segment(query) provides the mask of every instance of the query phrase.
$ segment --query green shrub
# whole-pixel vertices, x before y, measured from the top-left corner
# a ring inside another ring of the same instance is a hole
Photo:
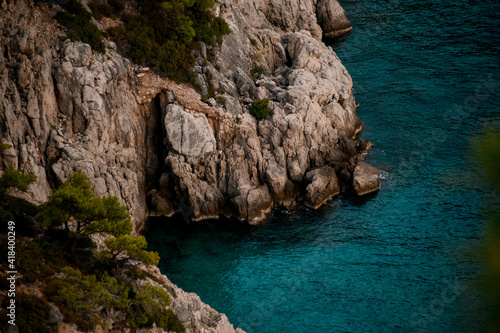
[[[46,258],[50,258],[41,245],[36,241],[31,241],[22,247],[22,251],[18,251],[17,268],[23,277],[22,280],[26,283],[32,283],[38,280],[42,280],[54,274],[55,272],[53,264],[53,261],[46,262]]]
[[[151,327],[154,322],[157,326],[169,331],[182,332],[186,331],[176,314],[166,308],[171,302],[169,294],[163,289],[146,283],[136,294],[132,301],[128,318],[127,320],[132,328],[141,327]]]
[[[11,220],[16,221],[16,231],[21,234],[28,235],[33,235],[35,230],[33,217],[37,212],[37,207],[24,199],[14,197],[9,194],[9,189],[14,188],[22,191],[26,191],[31,183],[32,183],[36,180],[36,176],[29,174],[25,174],[11,167],[7,167],[0,178],[0,232],[6,232],[7,222]]]
[[[112,28],[107,32],[117,44],[121,52],[132,58],[134,62],[150,66],[164,75],[178,82],[189,82],[191,77],[189,69],[193,66],[195,60],[192,53],[198,42],[202,41],[209,45],[215,46],[216,43],[221,43],[222,36],[230,33],[229,27],[222,17],[214,17],[210,10],[213,6],[213,0],[172,0],[164,2],[153,0],[145,0],[140,2],[139,14],[133,15],[125,15],[121,17],[124,24],[123,28]]]
[[[105,273],[99,279],[94,275],[86,275],[77,269],[67,267],[63,269],[64,276],[52,279],[47,285],[44,292],[58,305],[64,315],[71,321],[79,323],[80,328],[86,329],[85,321],[90,328],[101,322],[100,312],[104,309],[114,308],[117,309],[126,309],[128,305],[128,294],[129,288],[112,277]]]
[[[254,100],[250,108],[250,114],[251,114],[255,117],[260,120],[263,119],[267,119],[270,113],[269,103],[269,99],[265,98],[266,99]]]
[[[16,293],[16,308],[18,309],[16,319],[16,325],[18,326],[19,332],[28,333],[50,333],[51,331],[45,322],[50,312],[51,308],[47,301],[34,295],[22,293]]]
[[[64,7],[65,11],[58,12],[55,17],[59,23],[68,28],[68,37],[73,41],[81,41],[90,45],[95,50],[101,53],[105,53],[106,49],[102,39],[101,31],[91,22],[91,14],[76,0],[70,0]]]
[[[249,39],[252,46],[256,47],[257,45],[257,41],[254,39],[251,38]]]
[[[101,4],[96,4],[93,2],[89,2],[88,5],[91,10],[93,15],[96,20],[100,20],[104,17],[113,17],[113,13],[114,9],[112,6],[107,3]]]

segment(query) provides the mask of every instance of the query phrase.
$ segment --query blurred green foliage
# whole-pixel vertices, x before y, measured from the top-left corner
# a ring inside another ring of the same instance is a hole
[[[23,293],[16,293],[16,298],[18,313],[17,312],[16,325],[18,326],[19,332],[28,333],[48,333],[52,331],[45,322],[48,318],[51,308],[47,301],[34,295]]]
[[[491,198],[487,201],[486,214],[488,217],[487,223],[486,242],[484,249],[484,258],[486,265],[486,272],[484,282],[487,294],[495,311],[492,315],[496,320],[490,329],[491,332],[500,332],[500,130],[490,130],[483,136],[477,139],[474,143],[474,152],[484,171],[484,178],[491,187],[493,192]]]

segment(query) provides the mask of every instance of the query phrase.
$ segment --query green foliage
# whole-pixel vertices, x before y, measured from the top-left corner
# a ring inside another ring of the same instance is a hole
[[[265,98],[266,99],[254,100],[250,108],[250,114],[251,114],[259,120],[266,119],[267,119],[270,113],[269,103],[269,99]]]
[[[44,321],[48,318],[51,308],[47,301],[34,295],[23,293],[16,293],[16,308],[18,309],[16,319],[16,325],[18,326],[19,332],[28,333],[48,333],[52,331],[49,328]]]
[[[171,0],[163,2],[155,0],[145,0],[140,2],[139,13],[134,15],[125,15],[121,18],[124,23],[122,28],[115,27],[108,30],[109,35],[115,40],[121,50],[138,63],[146,64],[154,68],[163,74],[178,82],[189,82],[190,76],[189,70],[195,62],[192,52],[198,41],[202,41],[207,44],[215,46],[216,42],[221,42],[221,37],[231,32],[224,19],[214,17],[210,10],[213,6],[213,0]]]
[[[217,103],[221,104],[219,105],[224,105],[226,101],[226,98],[222,96],[219,95],[216,99]]]
[[[162,288],[157,287],[150,284],[144,284],[136,294],[131,304],[130,316],[128,318],[128,322],[132,328],[150,326],[154,323],[158,326],[168,331],[184,332],[185,330],[177,316],[170,310],[165,309],[171,302],[169,294]]]
[[[9,211],[0,206],[0,223],[2,227],[0,231],[0,232],[5,233],[6,233],[7,227],[7,222],[9,221],[13,221],[14,219],[14,218],[13,214]]]
[[[51,276],[61,269],[64,264],[64,259],[62,254],[65,252],[63,247],[57,242],[52,242],[44,240],[32,240],[22,247],[20,251],[17,252],[17,268],[22,275],[24,283],[32,283],[38,280],[42,280]]]
[[[500,330],[500,288],[500,213],[499,209],[500,205],[500,130],[490,130],[474,143],[474,148],[475,156],[481,164],[484,174],[484,178],[493,191],[490,196],[487,202],[487,214],[488,218],[487,223],[485,242],[483,249],[483,258],[486,265],[485,275],[483,280],[485,289],[492,306],[492,318],[497,318],[491,324],[494,328],[491,332]]]
[[[14,197],[8,194],[9,189],[14,188],[22,191],[26,191],[31,183],[32,183],[36,180],[36,176],[29,174],[25,174],[9,166],[4,172],[0,178],[0,231],[4,233],[8,221],[15,220],[19,231],[27,234],[32,232],[34,222],[32,218],[37,212],[36,206],[23,199]]]
[[[95,275],[85,275],[80,270],[69,267],[62,269],[63,276],[52,279],[45,289],[46,294],[57,304],[68,319],[78,322],[79,318],[84,320],[91,327],[100,323],[100,312],[104,309],[114,308],[117,309],[126,309],[128,305],[128,298],[129,288],[119,282],[114,278],[105,273],[98,279]],[[85,327],[80,328],[85,329]]]
[[[120,254],[127,253],[130,259],[134,259],[139,260],[143,262],[148,265],[154,265],[158,264],[159,260],[159,255],[155,252],[151,252],[143,250],[147,247],[147,243],[144,236],[139,236],[123,235],[117,238],[112,237],[105,240],[106,247],[110,255],[114,258],[119,256]]]
[[[480,140],[476,142],[475,149],[476,155],[478,159],[481,163],[488,179],[492,184],[498,191],[500,188],[500,132],[490,131]]]
[[[9,149],[13,146],[9,144],[0,143],[0,150],[4,150]]]
[[[105,53],[106,49],[102,39],[101,31],[91,22],[91,14],[76,0],[70,0],[64,7],[65,11],[58,12],[55,17],[59,23],[68,28],[68,37],[73,41],[81,41],[90,45],[95,50],[101,53]]]
[[[257,41],[255,39],[249,38],[251,45],[255,47],[257,46]]]
[[[8,167],[0,178],[0,197],[4,199],[6,192],[10,187],[14,187],[22,191],[26,191],[31,183],[32,183],[36,180],[36,176],[29,174],[26,175],[12,167]]]
[[[155,252],[146,251],[147,243],[143,236],[122,235],[118,237],[112,237],[105,240],[106,249],[102,254],[103,258],[113,260],[119,279],[121,276],[121,267],[131,260],[137,260],[141,261],[147,265],[157,265],[159,261],[159,255]]]
[[[102,198],[94,196],[87,178],[82,172],[78,171],[68,177],[68,180],[53,192],[46,203],[41,206],[41,211],[36,217],[43,222],[44,225],[51,227],[58,227],[64,225],[66,230],[69,232],[69,222],[75,222],[76,227],[72,234],[73,236],[78,237],[87,236],[98,233],[108,233],[114,236],[129,234],[132,230],[131,218],[127,211],[126,207],[121,205],[116,197],[108,197]]]
[[[253,81],[256,81],[257,78],[259,78],[259,76],[265,74],[265,69],[263,67],[259,66],[255,66],[251,71],[251,77]]]

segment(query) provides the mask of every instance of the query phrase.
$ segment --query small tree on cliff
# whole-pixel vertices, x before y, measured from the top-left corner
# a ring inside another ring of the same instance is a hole
[[[98,259],[111,259],[115,264],[118,277],[120,278],[120,268],[132,259],[140,260],[146,264],[157,264],[159,260],[158,253],[146,251],[147,243],[143,236],[130,236],[133,229],[130,215],[127,211],[126,207],[121,205],[116,197],[110,196],[102,198],[94,196],[87,178],[82,172],[77,171],[64,183],[52,193],[47,203],[43,204],[40,212],[37,216],[47,227],[64,227],[69,237],[73,239],[72,244],[72,254],[79,239],[100,233],[110,236],[105,242],[106,250],[98,255]]]
[[[141,261],[147,265],[157,265],[160,259],[158,253],[146,251],[147,243],[144,236],[139,236],[123,235],[118,237],[112,237],[105,240],[106,250],[101,254],[103,258],[111,259],[115,265],[118,278],[121,279],[121,268],[126,265],[132,260],[136,260]]]
[[[30,230],[34,222],[32,216],[36,214],[36,206],[25,200],[24,199],[15,197],[9,194],[9,189],[15,188],[21,191],[26,191],[31,183],[32,183],[36,180],[36,176],[31,174],[25,174],[11,167],[7,167],[0,178],[0,221],[2,224],[2,232],[8,221],[15,220],[19,227],[28,227]],[[0,149],[7,149],[11,146],[1,145]]]
[[[41,211],[37,216],[47,227],[57,227],[64,226],[69,236],[77,240],[83,237],[98,233],[108,233],[116,237],[126,234],[129,234],[132,230],[131,218],[125,206],[121,206],[117,198],[113,196],[103,197],[95,197],[91,189],[90,183],[87,178],[81,171],[78,171],[68,177],[67,181],[53,192],[46,203],[42,205]]]

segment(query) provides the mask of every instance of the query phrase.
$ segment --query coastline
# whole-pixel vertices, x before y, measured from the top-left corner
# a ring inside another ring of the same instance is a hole
[[[144,67],[135,65],[118,53],[115,42],[106,40],[106,54],[99,54],[83,43],[69,41],[52,17],[54,8],[45,3],[22,1],[15,5],[5,4],[3,27],[6,35],[1,44],[0,67],[2,75],[2,143],[12,147],[1,152],[2,167],[14,166],[24,172],[34,174],[37,180],[22,197],[36,204],[46,202],[52,188],[64,182],[73,171],[80,170],[90,179],[94,193],[98,196],[114,195],[130,210],[136,234],[140,232],[147,216],[167,216],[186,207],[189,220],[196,221],[223,215],[253,224],[260,224],[277,207],[292,209],[302,201],[316,209],[343,191],[354,191],[362,195],[380,189],[378,171],[358,172],[370,145],[356,140],[362,124],[356,114],[357,104],[352,92],[352,80],[335,53],[321,42],[322,37],[333,37],[350,31],[347,15],[336,1],[307,2],[305,10],[295,2],[286,10],[277,0],[240,2],[235,1],[217,2],[214,11],[228,22],[232,32],[219,47],[209,47],[201,42],[194,69],[201,94],[190,87],[161,77]],[[192,294],[179,291],[184,297],[171,307],[179,313],[190,312],[180,319],[192,323],[194,331],[208,322],[218,322],[216,332],[232,332],[233,328],[224,315],[219,316]],[[248,112],[254,100],[270,99],[271,117],[259,121]],[[185,304],[195,304],[199,312],[185,311]],[[205,101],[201,98],[213,89],[217,93]],[[362,177],[372,177],[366,186]],[[263,73],[253,73],[260,67]]]

